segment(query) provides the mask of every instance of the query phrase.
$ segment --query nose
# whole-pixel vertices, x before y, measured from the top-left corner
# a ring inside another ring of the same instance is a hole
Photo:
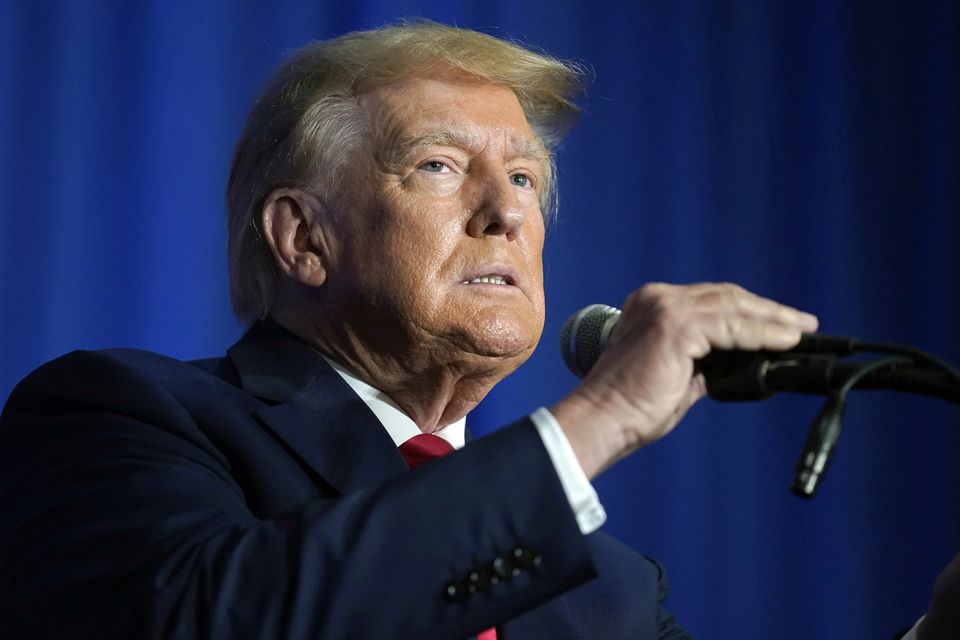
[[[470,208],[472,213],[467,225],[467,232],[471,237],[496,236],[503,235],[509,240],[513,240],[523,225],[526,213],[520,203],[514,186],[507,175],[487,175],[476,186],[474,206]]]

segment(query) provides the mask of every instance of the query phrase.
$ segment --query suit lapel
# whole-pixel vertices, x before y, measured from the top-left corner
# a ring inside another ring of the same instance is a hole
[[[380,422],[365,404],[315,350],[268,319],[254,326],[227,354],[239,373],[241,387],[249,393],[275,404],[256,412],[257,417],[308,467],[327,484],[342,494],[378,483],[406,470],[406,465]]]

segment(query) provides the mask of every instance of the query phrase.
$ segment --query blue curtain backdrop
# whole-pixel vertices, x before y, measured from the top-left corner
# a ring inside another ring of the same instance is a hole
[[[647,281],[729,280],[820,315],[823,331],[915,344],[960,363],[960,103],[960,11],[956,2],[703,1],[574,2],[485,0],[439,5],[421,0],[336,2],[3,2],[0,16],[0,398],[39,363],[73,349],[132,345],[187,358],[220,354],[241,332],[228,307],[222,196],[231,149],[257,89],[287,51],[308,41],[415,15],[521,39],[592,66],[597,78],[582,102],[586,114],[560,152],[561,214],[549,236],[545,259],[549,315],[542,346],[529,363],[497,389],[470,421],[481,434],[560,397],[577,382],[562,367],[555,344],[567,314],[591,302],[619,303],[630,290]],[[819,399],[782,395],[762,404],[700,403],[675,433],[604,474],[597,482],[613,534],[666,563],[674,586],[670,606],[698,638],[886,638],[924,612],[933,577],[960,546],[960,409],[939,401],[876,392],[855,394],[833,467],[813,502],[788,494],[792,469]]]

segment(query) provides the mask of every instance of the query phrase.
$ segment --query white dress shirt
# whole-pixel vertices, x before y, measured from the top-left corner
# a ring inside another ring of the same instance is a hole
[[[538,431],[559,478],[582,533],[587,534],[596,530],[606,521],[606,514],[594,489],[580,466],[568,441],[553,415],[546,408],[541,407],[529,416]],[[397,446],[422,432],[413,420],[386,394],[368,384],[333,360],[325,358],[332,367],[357,394],[380,421],[391,438]],[[444,427],[433,434],[447,441],[457,450],[465,445],[465,429],[466,417]]]

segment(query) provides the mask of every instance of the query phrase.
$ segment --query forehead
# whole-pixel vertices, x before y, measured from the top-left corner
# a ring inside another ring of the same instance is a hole
[[[507,87],[495,84],[458,72],[449,71],[441,74],[406,78],[362,92],[358,97],[360,103],[370,116],[381,147],[396,147],[406,141],[436,132],[443,132],[446,138],[453,131],[458,142],[470,146],[485,146],[495,138],[527,155],[542,155],[543,146],[533,132],[513,91]]]

